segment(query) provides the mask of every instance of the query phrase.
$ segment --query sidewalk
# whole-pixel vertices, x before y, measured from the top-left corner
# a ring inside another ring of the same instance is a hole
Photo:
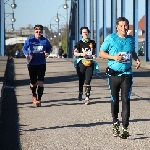
[[[15,72],[15,98],[9,99],[12,101],[17,101],[17,109],[12,110],[11,114],[16,115],[15,110],[18,114],[18,118],[14,119],[19,126],[9,127],[8,131],[14,128],[16,135],[15,137],[8,136],[7,129],[5,132],[7,141],[3,141],[3,145],[7,150],[7,146],[11,147],[7,142],[9,139],[16,138],[16,144],[18,140],[18,149],[26,150],[126,150],[124,149],[133,150],[149,150],[150,148],[150,92],[149,93],[150,85],[150,71],[144,68],[137,70],[134,69],[134,81],[133,90],[131,98],[131,114],[129,131],[131,135],[128,139],[124,140],[118,137],[116,138],[112,136],[112,120],[110,112],[110,97],[105,73],[106,63],[105,61],[101,59],[97,60],[100,65],[101,72],[97,74],[94,74],[92,82],[91,101],[91,105],[87,106],[84,103],[77,100],[78,90],[78,80],[75,69],[73,66],[73,59],[57,59],[51,58],[47,60],[47,72],[45,78],[45,85],[44,94],[42,98],[42,107],[34,108],[31,99],[31,92],[29,88],[29,78],[25,59],[15,59],[15,66],[14,64]],[[121,101],[120,103],[120,112],[121,114]],[[119,115],[119,119],[121,120],[120,114]]]

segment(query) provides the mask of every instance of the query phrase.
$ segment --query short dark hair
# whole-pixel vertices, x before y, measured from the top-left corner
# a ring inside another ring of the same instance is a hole
[[[88,27],[81,27],[80,30],[80,34],[82,34],[82,30],[85,29],[87,29],[88,33],[90,33],[90,29],[89,31]]]
[[[129,24],[128,18],[127,20],[125,17],[119,17],[118,19],[117,17],[116,24],[117,25],[118,25],[120,21],[125,21],[127,24],[128,26]]]
[[[38,24],[34,26],[34,30],[43,30],[43,26],[42,25],[38,25]]]

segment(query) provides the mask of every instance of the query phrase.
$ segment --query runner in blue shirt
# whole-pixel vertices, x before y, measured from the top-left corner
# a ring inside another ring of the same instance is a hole
[[[119,136],[122,138],[127,138],[129,135],[128,129],[130,113],[130,98],[132,86],[132,58],[136,61],[137,65],[136,69],[140,68],[140,61],[135,51],[135,41],[133,36],[127,34],[129,27],[129,22],[126,18],[122,17],[119,17],[116,22],[116,25],[117,33],[113,33],[107,36],[101,46],[100,50],[99,55],[101,58],[108,59],[108,67],[106,68],[106,72],[108,75],[108,82],[110,90],[111,96],[111,111],[113,119],[113,135],[115,136]],[[122,125],[123,125],[121,134],[119,135],[120,131],[119,130],[119,122],[118,118],[119,108],[119,92],[121,88],[122,111]]]
[[[35,25],[34,30],[34,36],[29,37],[25,42],[22,50],[26,58],[28,63],[28,67],[30,79],[30,88],[32,92],[32,97],[34,105],[38,107],[39,106],[41,106],[41,98],[43,94],[44,88],[43,86],[44,78],[46,70],[46,61],[45,57],[49,55],[50,52],[52,47],[50,43],[46,38],[42,36],[43,28],[43,26],[41,25]]]

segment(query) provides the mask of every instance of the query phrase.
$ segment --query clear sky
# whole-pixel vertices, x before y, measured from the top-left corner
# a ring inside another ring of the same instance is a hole
[[[61,16],[59,16],[60,20],[60,25],[62,24],[66,24],[67,20],[67,13],[66,9],[63,8],[63,4],[65,4],[65,0],[15,0],[16,5],[17,3],[17,7],[18,8],[14,9],[14,14],[16,21],[15,23],[14,21],[14,27],[15,29],[19,29],[21,27],[27,27],[30,23],[33,27],[36,24],[41,24],[48,27],[51,20],[51,24],[57,24],[55,21],[57,12],[57,10],[60,15],[61,13]],[[11,13],[12,11],[11,7],[9,6],[10,4],[11,5],[13,0],[6,0],[9,2],[7,2],[9,5],[6,4],[5,5],[5,12],[7,13]],[[5,20],[6,22],[6,24],[11,24],[11,20],[8,16]],[[68,14],[70,13],[70,5],[71,1],[67,1],[68,5],[69,5]],[[4,0],[5,2],[7,1],[5,0]],[[11,15],[10,16],[11,18]],[[55,25],[54,26],[55,28]]]
[[[16,21],[15,23],[14,21],[14,27],[15,29],[19,29],[21,27],[27,27],[30,23],[33,27],[36,24],[41,24],[44,26],[50,27],[49,26],[51,22],[56,29],[55,25],[57,24],[55,21],[55,17],[58,11],[59,14],[61,14],[60,19],[60,25],[66,24],[67,19],[67,11],[61,5],[65,4],[65,0],[15,0],[16,5],[17,3],[17,7],[18,8],[14,9],[14,14]],[[133,13],[132,4],[133,4],[132,0],[126,0],[126,5],[125,3],[126,11],[126,16],[129,20],[130,24],[134,23],[133,22]],[[145,0],[138,0],[139,5],[138,14],[138,18],[140,21],[141,17],[145,14]],[[106,0],[107,2],[107,18],[108,18],[106,23],[109,28],[110,26],[110,21],[111,23],[110,14],[110,6],[111,0]],[[9,6],[12,2],[14,0],[4,0],[5,2],[8,1],[6,5],[5,3],[5,12],[7,13],[11,13],[12,11],[10,6]],[[6,24],[11,24],[11,20],[10,17],[12,16],[10,16],[5,19]],[[120,1],[122,0],[118,0],[118,16],[120,16]],[[67,2],[69,6],[68,13],[69,15],[70,11],[70,6],[71,0],[68,0]],[[100,0],[100,10],[102,10],[102,6],[101,4],[102,0]],[[102,18],[102,11],[100,11],[100,18]],[[8,26],[7,29],[12,27]],[[101,24],[100,22],[100,26],[102,26]]]

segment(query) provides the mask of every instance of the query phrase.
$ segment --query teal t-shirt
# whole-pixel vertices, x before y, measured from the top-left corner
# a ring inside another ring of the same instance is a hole
[[[109,35],[105,38],[105,39],[100,48],[100,50],[101,50],[111,55],[117,55],[119,53],[121,54],[123,58],[122,62],[120,62],[110,59],[108,59],[108,67],[116,71],[125,72],[122,74],[132,74],[132,68],[129,70],[128,70],[132,65],[132,53],[135,49],[135,40],[133,36],[129,35],[128,35],[124,38],[119,37],[117,33],[113,33]],[[127,69],[128,71],[126,71]]]

